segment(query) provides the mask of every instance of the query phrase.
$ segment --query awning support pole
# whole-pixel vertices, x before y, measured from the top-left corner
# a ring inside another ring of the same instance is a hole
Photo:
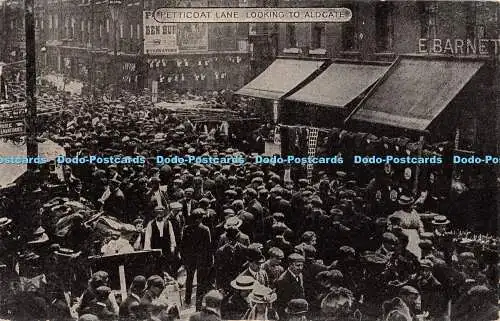
[[[418,198],[417,194],[418,190],[420,170],[420,164],[417,164],[416,167],[415,172],[415,176],[413,190],[413,194]],[[419,139],[418,156],[420,158],[422,157],[423,147],[425,139],[425,135],[421,135]]]

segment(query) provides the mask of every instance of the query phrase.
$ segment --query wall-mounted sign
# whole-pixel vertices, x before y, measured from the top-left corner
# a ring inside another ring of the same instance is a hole
[[[432,39],[420,38],[418,44],[418,49],[419,53],[424,53],[445,54],[465,56],[476,55],[499,55],[500,39],[461,39],[457,38],[453,39]]]
[[[144,53],[148,55],[159,55],[174,54],[178,53],[177,36],[177,24],[173,23],[158,23],[153,17],[153,11],[144,11],[143,16],[143,23],[144,49]]]

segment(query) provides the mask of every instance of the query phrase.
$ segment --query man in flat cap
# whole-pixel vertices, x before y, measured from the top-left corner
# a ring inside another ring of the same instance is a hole
[[[389,301],[384,302],[383,307],[384,314],[383,321],[411,321],[415,320],[416,311],[420,310],[420,295],[419,291],[415,288],[411,286],[404,286],[400,289],[398,297],[397,297]]]
[[[293,253],[288,256],[288,261],[289,265],[287,270],[282,274],[276,282],[276,290],[278,298],[277,302],[276,302],[279,315],[284,315],[285,308],[290,300],[295,299],[304,299],[305,297],[303,279],[302,273],[303,271],[305,259],[301,254]]]
[[[176,259],[177,239],[176,241],[175,232],[172,223],[166,219],[166,209],[158,206],[155,210],[155,219],[149,222],[146,227],[145,233],[144,250],[161,249],[162,253],[159,263],[158,271],[167,272],[171,275],[176,275],[177,270],[174,271],[172,264]]]
[[[153,209],[157,207],[162,207],[167,208],[169,203],[168,199],[169,200],[166,188],[167,187],[161,186],[161,182],[160,178],[156,177],[152,177],[149,182],[150,188],[148,192],[148,196],[147,196],[151,203],[150,205]]]
[[[197,201],[193,199],[194,189],[190,187],[184,190],[184,199],[179,202],[182,204],[182,214],[187,225],[194,223],[191,217],[191,213],[198,207]]]
[[[375,252],[375,253],[383,256],[389,258],[392,254],[393,253],[398,242],[398,239],[393,233],[389,232],[385,232],[382,236],[382,245]]]

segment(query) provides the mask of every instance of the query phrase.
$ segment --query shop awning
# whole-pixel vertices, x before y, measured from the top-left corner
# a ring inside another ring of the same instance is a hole
[[[387,77],[363,103],[350,119],[352,120],[373,123],[419,131],[426,130],[435,118],[442,112],[482,66],[485,62],[468,60],[452,60],[436,58],[432,59],[419,57],[403,57],[388,73]]]
[[[344,108],[363,93],[379,79],[390,68],[385,65],[334,62],[313,80],[286,99],[315,105],[331,107]]]
[[[249,83],[239,90],[235,94],[260,98],[278,100],[296,88],[321,67],[325,64],[325,61],[319,60],[310,60],[288,59],[276,59],[268,68]]]

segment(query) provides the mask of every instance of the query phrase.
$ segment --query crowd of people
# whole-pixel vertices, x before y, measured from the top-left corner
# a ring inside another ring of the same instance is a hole
[[[190,320],[332,320],[435,321],[498,320],[496,289],[498,284],[496,243],[481,244],[458,242],[452,232],[453,220],[438,214],[425,221],[416,211],[413,195],[399,195],[397,212],[374,211],[366,189],[349,173],[338,171],[334,175],[315,171],[313,178],[284,179],[286,169],[279,166],[255,164],[251,145],[240,150],[241,142],[224,127],[201,128],[187,118],[155,108],[148,97],[126,95],[117,101],[90,101],[80,97],[66,97],[69,112],[52,116],[40,124],[41,137],[59,142],[64,146],[67,157],[97,155],[141,157],[145,162],[112,165],[92,164],[63,165],[63,187],[50,189],[51,169],[42,169],[31,179],[35,189],[45,191],[51,197],[57,196],[120,222],[119,228],[95,243],[95,219],[83,210],[71,215],[71,223],[61,238],[44,217],[50,211],[71,212],[56,201],[35,209],[27,241],[21,244],[15,234],[17,223],[5,204],[0,220],[0,259],[4,276],[0,296],[0,314],[14,320],[172,320],[184,317]],[[138,251],[154,252],[154,264],[134,269],[126,299],[116,295],[114,265],[91,274],[87,257],[134,253]],[[156,164],[156,155],[168,156],[185,155],[246,158],[245,164]],[[181,305],[171,304],[165,294],[169,284],[176,281],[181,270],[185,274]],[[186,317],[182,312],[190,307],[197,310]],[[252,137],[259,137],[266,128],[261,127]]]

